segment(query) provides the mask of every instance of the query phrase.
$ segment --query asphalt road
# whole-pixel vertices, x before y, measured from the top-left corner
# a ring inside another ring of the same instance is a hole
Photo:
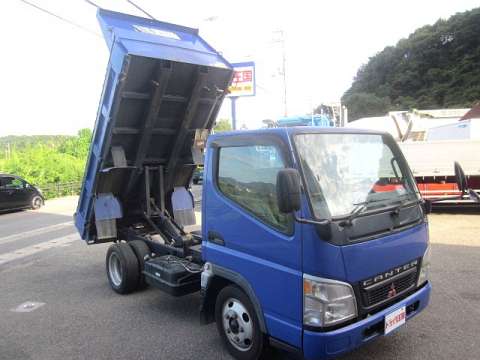
[[[86,246],[78,237],[71,222],[76,202],[75,197],[51,201],[42,211],[23,211],[0,215],[0,359],[230,359],[220,342],[214,325],[200,326],[198,320],[199,295],[178,298],[173,298],[157,290],[151,289],[125,296],[116,295],[108,286],[103,262],[108,245]],[[430,218],[432,240],[433,264],[431,276],[434,288],[431,304],[424,312],[398,331],[387,337],[381,338],[340,359],[479,359],[480,342],[480,215],[433,214]],[[277,353],[272,357],[287,359],[285,355]],[[17,307],[27,302],[27,306]]]

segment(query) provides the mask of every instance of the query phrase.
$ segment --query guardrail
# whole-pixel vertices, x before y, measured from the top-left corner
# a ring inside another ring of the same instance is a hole
[[[49,199],[58,197],[71,195],[75,195],[79,194],[81,187],[81,182],[68,182],[64,183],[53,183],[41,185],[38,186],[42,191],[43,194],[46,199]]]
[[[56,183],[51,183],[37,186],[42,190],[43,195],[46,199],[50,199],[58,197],[66,196],[71,195],[78,195],[80,192],[82,183],[79,180],[78,182]],[[195,200],[195,205],[199,205],[201,202],[201,191],[198,196]]]

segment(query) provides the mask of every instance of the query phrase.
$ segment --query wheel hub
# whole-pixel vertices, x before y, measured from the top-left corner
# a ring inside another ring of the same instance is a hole
[[[231,299],[233,298],[227,300],[224,304],[222,313],[223,317],[223,325],[228,340],[235,348],[241,351],[249,351],[253,344],[253,322],[251,317],[245,306],[237,299]]]
[[[232,332],[232,333],[237,334],[239,333],[239,329],[240,327],[238,321],[233,319],[230,319],[229,321],[229,325]]]
[[[122,270],[120,260],[116,254],[112,253],[109,258],[108,265],[109,272],[110,276],[110,278],[113,284],[118,287],[121,284],[122,280]]]

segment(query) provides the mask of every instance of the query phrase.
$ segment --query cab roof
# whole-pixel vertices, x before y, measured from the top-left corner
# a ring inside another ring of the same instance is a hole
[[[211,142],[219,138],[232,136],[245,135],[245,136],[252,135],[258,136],[259,135],[270,135],[283,136],[288,135],[290,136],[298,134],[314,133],[325,134],[370,134],[387,135],[388,133],[380,131],[364,129],[323,127],[307,126],[299,126],[295,127],[264,128],[252,130],[242,130],[222,132],[210,136]]]

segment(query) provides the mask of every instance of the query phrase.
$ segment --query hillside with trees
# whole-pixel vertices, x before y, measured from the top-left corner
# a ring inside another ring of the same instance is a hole
[[[44,194],[48,197],[52,197],[70,194],[78,191],[82,179],[93,132],[89,129],[81,129],[76,136],[55,135],[9,136],[0,137],[0,173],[6,173],[18,175],[33,184],[38,185],[44,190]],[[232,129],[229,119],[220,119],[215,125],[215,132],[228,131]]]
[[[0,138],[0,173],[9,173],[18,175],[24,178],[31,183],[43,186],[47,184],[61,184],[81,181],[83,174],[92,134],[91,129],[83,129],[79,131],[77,136],[9,136]]]
[[[369,59],[368,63],[360,68],[351,86],[342,97],[342,102],[349,108],[349,121],[368,116],[379,116],[393,110],[397,110],[471,107],[480,97],[480,7],[473,10],[457,14],[446,20],[440,19],[433,25],[429,25],[418,29],[407,38],[399,41],[396,46],[389,46]]]

